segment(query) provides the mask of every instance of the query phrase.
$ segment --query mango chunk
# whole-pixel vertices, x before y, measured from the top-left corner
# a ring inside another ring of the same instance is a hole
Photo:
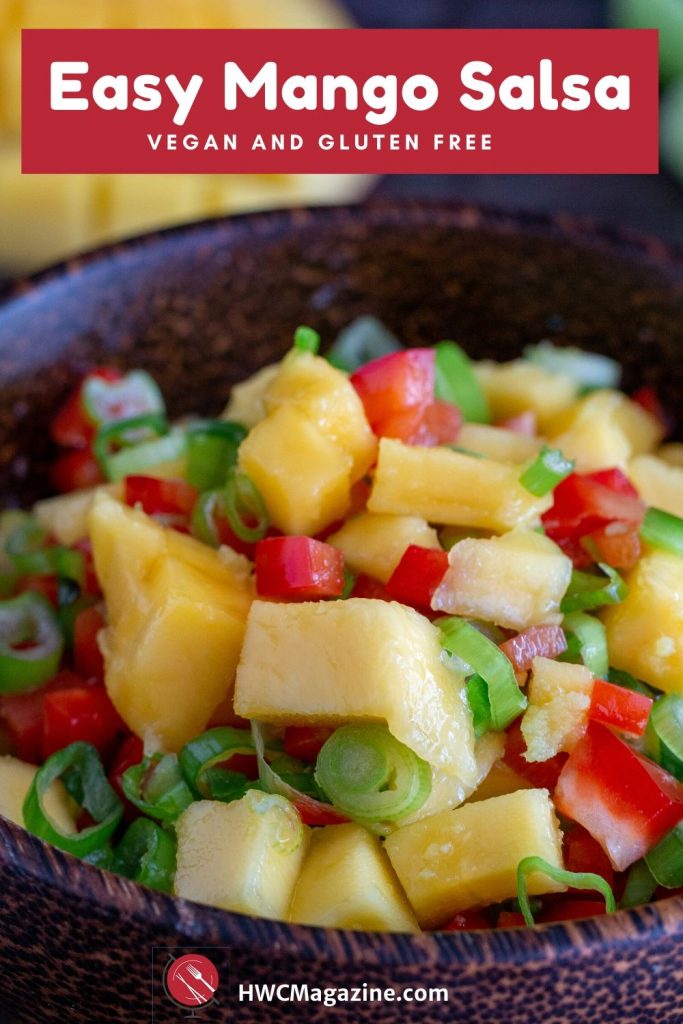
[[[234,385],[231,389],[228,403],[220,418],[237,422],[248,428],[252,427],[266,416],[265,399],[265,394],[279,372],[279,364],[272,364],[262,368],[244,381]]]
[[[123,721],[153,749],[176,750],[202,730],[216,707],[230,689],[239,656],[253,587],[243,562],[231,552],[217,552],[188,537],[166,529],[138,510],[128,508],[106,495],[98,495],[91,512],[89,524],[96,569],[107,604],[109,625],[100,638],[105,658],[107,690]]]
[[[566,457],[575,460],[577,472],[590,472],[615,466],[625,469],[631,457],[653,450],[662,438],[662,428],[658,421],[640,406],[620,392],[608,390],[600,390],[588,394],[555,420],[548,432],[554,447],[560,448]]]
[[[343,601],[288,604],[255,601],[251,608],[235,689],[235,711],[240,715],[273,723],[337,724],[357,720],[384,720],[392,734],[425,760],[468,785],[477,780],[471,714],[465,700],[463,679],[443,664],[437,630],[425,617],[398,603],[355,598]]]
[[[466,805],[400,828],[386,839],[385,848],[412,905],[421,926],[430,928],[442,926],[457,912],[472,907],[483,906],[514,897],[517,892],[516,872],[519,861],[528,856],[540,856],[555,867],[562,867],[562,838],[548,791],[543,789],[529,789]],[[528,880],[528,892],[533,895],[561,891],[565,888],[539,873],[533,873]]]
[[[577,384],[572,378],[564,374],[552,372],[521,359],[505,363],[499,363],[485,360],[476,364],[475,372],[488,400],[494,419],[503,420],[529,410],[535,413],[542,434],[554,417],[571,405],[578,392]]]
[[[570,752],[586,730],[593,686],[593,676],[589,669],[582,665],[559,662],[542,657],[535,657],[528,689],[529,705],[522,719],[521,730],[527,745],[526,760],[533,762],[545,761],[562,751]]]
[[[475,791],[468,799],[468,803],[480,802],[495,797],[510,794],[523,789],[530,789],[534,788],[531,782],[515,772],[503,760],[499,760],[494,763],[489,772]]]
[[[294,806],[282,796],[264,793],[251,789],[242,799],[230,803],[202,800],[191,804],[178,819],[175,826],[178,841],[175,892],[178,896],[230,910],[272,919],[285,919],[309,841],[309,829],[303,825]]]
[[[504,627],[521,631],[535,625],[560,623],[559,606],[571,579],[572,563],[550,539],[531,530],[518,529],[498,537],[464,539],[455,544],[449,551],[449,569],[432,597],[432,609],[466,617],[483,619]]]
[[[404,445],[399,441],[383,438],[379,446],[379,456],[368,506],[370,512],[419,516],[432,523],[456,526],[472,526],[503,533],[517,525],[533,524],[552,505],[552,496],[538,498],[532,495],[520,484],[518,467],[440,447],[426,448]]]
[[[677,442],[672,442],[662,445],[656,452],[657,457],[669,465],[683,468],[683,443]]]
[[[37,770],[35,766],[22,761],[13,756],[0,756],[0,815],[19,825],[24,826],[23,813],[23,804]],[[60,829],[68,834],[77,832],[71,800],[60,781],[56,781],[50,787],[46,794],[44,801],[46,811]]]
[[[295,889],[289,919],[297,923],[323,927],[345,928],[369,931],[419,932],[419,928],[407,899],[377,838],[356,823],[316,828]]]
[[[284,405],[295,408],[314,424],[322,434],[352,459],[351,483],[361,479],[376,459],[377,440],[367,421],[362,403],[347,375],[334,367],[324,358],[294,349],[283,359],[278,373],[266,392],[265,407],[269,412]]]
[[[105,493],[117,498],[122,496],[122,486],[119,482],[76,491],[42,500],[36,503],[33,508],[33,514],[39,523],[54,536],[58,543],[69,546],[87,537],[89,515],[98,494]]]
[[[432,549],[440,548],[437,532],[422,518],[415,516],[387,515],[364,512],[347,521],[339,530],[326,539],[328,543],[338,548],[344,553],[345,563],[353,572],[368,574],[386,584],[410,544]]]
[[[477,741],[475,747],[476,780],[466,787],[457,777],[450,775],[439,769],[433,768],[431,792],[424,804],[410,815],[400,819],[398,827],[417,821],[459,806],[472,796],[485,781],[494,764],[503,756],[505,745],[504,734],[489,732]]]
[[[534,458],[541,449],[543,441],[538,437],[530,437],[505,429],[489,425],[465,422],[458,433],[457,446],[499,461],[520,464]]]
[[[348,507],[351,483],[350,478],[352,463],[351,457],[327,438],[298,410],[283,405],[271,413],[251,430],[239,449],[239,467],[249,476],[264,498],[271,522],[285,533],[313,535],[344,516]]]
[[[626,671],[656,687],[671,693],[683,693],[683,559],[663,551],[648,550],[632,571],[625,577],[630,589],[623,602],[602,612],[612,666]]]
[[[669,463],[658,457],[651,455],[640,455],[631,460],[628,467],[628,475],[640,495],[647,504],[679,516],[683,513],[683,468]]]

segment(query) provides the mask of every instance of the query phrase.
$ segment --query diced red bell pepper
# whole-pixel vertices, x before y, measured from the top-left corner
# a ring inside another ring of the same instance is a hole
[[[324,542],[305,536],[284,536],[264,539],[256,545],[255,564],[257,593],[262,597],[309,600],[342,596],[344,588],[344,556],[340,550]]]
[[[177,515],[187,519],[191,516],[198,497],[198,491],[187,482],[180,480],[168,480],[139,475],[125,477],[125,503],[132,507],[138,505],[149,515]]]
[[[351,597],[379,600],[392,601],[393,599],[388,593],[385,586],[379,580],[365,574],[358,574],[351,592]]]
[[[94,606],[85,609],[77,614],[74,624],[74,664],[76,671],[86,678],[94,678],[102,680],[104,676],[104,660],[97,641],[98,634],[106,625],[105,617],[100,609]]]
[[[78,739],[92,743],[104,758],[108,756],[118,735],[125,728],[104,687],[100,686],[85,687],[69,689],[47,694],[44,700],[42,750],[44,759]]]
[[[94,428],[83,405],[83,389],[85,384],[89,379],[96,378],[111,382],[121,379],[122,375],[118,369],[107,367],[94,370],[88,374],[73,391],[52,421],[51,430],[51,436],[58,445],[69,448],[83,449],[89,446],[94,434]]]
[[[347,823],[350,819],[329,805],[303,794],[299,794],[292,801],[297,810],[303,824],[314,826],[334,825]]]
[[[81,688],[85,682],[74,673],[68,670],[62,670],[49,682],[38,690],[29,693],[10,695],[0,695],[0,721],[8,736],[12,751],[20,759],[30,763],[38,763],[42,756],[43,705],[47,694],[70,688]]]
[[[480,910],[471,909],[457,913],[449,923],[444,926],[441,930],[445,932],[457,931],[480,930],[490,928],[490,924],[484,914]]]
[[[599,722],[635,736],[641,736],[645,731],[652,706],[654,701],[646,695],[609,682],[601,679],[596,679],[592,691],[589,718],[594,721]]]
[[[443,578],[448,568],[448,554],[440,549],[430,549],[415,545],[409,545],[386,585],[386,591],[390,598],[419,609],[429,609],[434,592]]]
[[[367,419],[373,427],[389,417],[413,408],[424,409],[434,401],[435,369],[435,356],[433,348],[411,349],[389,354],[369,362],[354,372],[350,378],[363,403]]]
[[[553,505],[542,517],[546,532],[552,539],[565,538],[576,539],[590,534],[614,521],[640,525],[642,521],[645,506],[624,474],[619,469],[609,469],[586,475],[572,473],[555,488]]]
[[[315,763],[321,748],[334,731],[334,728],[326,726],[288,726],[285,731],[284,738],[284,751],[290,757],[310,763]]]
[[[498,916],[496,924],[496,928],[522,928],[527,926],[523,916],[520,912],[502,911]]]
[[[571,897],[566,897],[544,910],[537,918],[538,923],[549,923],[584,919],[596,916],[601,916],[606,914],[605,900],[585,899],[579,899]]]
[[[583,825],[600,844],[617,870],[623,871],[657,844],[683,817],[683,785],[658,766],[638,754],[604,725],[591,721],[583,737],[574,748],[561,773],[555,791],[555,803],[560,812]]]
[[[144,756],[144,746],[142,740],[134,735],[129,735],[121,744],[112,758],[108,778],[110,783],[124,804],[126,821],[131,821],[140,814],[139,810],[127,800],[123,792],[122,783],[122,776],[128,768],[140,763]]]
[[[534,657],[556,658],[568,648],[564,632],[560,626],[540,626],[532,627],[500,644],[500,648],[510,660],[516,672],[526,672],[531,670]]]
[[[598,874],[607,881],[610,886],[614,884],[614,870],[608,857],[600,845],[586,829],[579,825],[574,825],[564,836],[564,859],[567,870],[584,873],[586,872]]]
[[[92,487],[105,481],[99,464],[89,449],[84,449],[65,452],[54,461],[50,469],[51,479],[56,489],[61,493],[68,493],[72,491]]]
[[[637,524],[614,521],[589,535],[588,539],[594,546],[600,561],[606,563],[616,569],[627,570],[633,567],[640,558],[642,550],[639,529]]]
[[[454,443],[462,425],[463,419],[461,412],[455,405],[441,401],[435,401],[424,408],[417,406],[393,413],[373,424],[373,430],[377,436],[397,439],[408,445],[428,447]]]
[[[503,759],[504,763],[516,773],[528,781],[536,788],[545,788],[552,792],[563,769],[568,757],[567,753],[562,752],[543,762],[528,762],[524,756],[527,749],[526,742],[521,732],[521,720],[517,719],[507,731],[505,753]]]
[[[532,410],[527,410],[515,416],[511,417],[501,421],[496,425],[500,428],[508,430],[526,437],[535,437],[537,434],[537,418],[536,413]]]

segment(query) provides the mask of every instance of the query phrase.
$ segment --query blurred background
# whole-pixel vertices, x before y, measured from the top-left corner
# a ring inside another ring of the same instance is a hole
[[[563,211],[591,216],[610,225],[625,225],[683,243],[683,0],[0,0],[0,277],[33,270],[72,253],[146,230],[218,214],[288,205],[345,202],[369,195],[462,199],[536,211]],[[348,27],[354,24],[364,27],[503,28],[659,27],[662,91],[661,137],[662,171],[658,176],[495,175],[387,176],[381,179],[344,175],[27,176],[20,175],[20,31],[22,27],[201,27]]]

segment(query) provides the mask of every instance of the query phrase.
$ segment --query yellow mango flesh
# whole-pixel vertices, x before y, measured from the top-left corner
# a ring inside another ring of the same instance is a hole
[[[235,710],[240,715],[273,723],[336,724],[358,720],[385,721],[391,733],[426,761],[468,785],[477,780],[471,715],[465,700],[463,679],[443,664],[437,630],[425,617],[397,603],[354,598],[345,601],[289,604],[255,601],[251,607],[235,689]]]
[[[512,770],[503,761],[499,760],[492,767],[490,771],[472,795],[468,799],[468,803],[480,802],[491,798],[510,794],[520,790],[533,788],[533,784]]]
[[[585,473],[615,466],[625,469],[631,457],[652,450],[661,439],[662,429],[658,421],[637,404],[620,392],[608,390],[594,391],[581,399],[554,421],[548,433],[554,447],[560,448],[565,456],[575,461],[577,471]]]
[[[70,546],[87,537],[89,515],[98,494],[105,493],[117,498],[122,495],[122,484],[115,483],[76,491],[42,500],[36,503],[33,508],[33,514],[40,524],[55,538],[58,543]]]
[[[345,563],[353,572],[366,574],[386,583],[409,546],[414,545],[431,549],[439,549],[440,545],[437,533],[425,520],[415,516],[408,516],[362,513],[347,521],[337,532],[326,538],[328,543],[338,548],[344,553]]]
[[[549,538],[530,530],[519,529],[498,537],[465,539],[455,544],[449,552],[449,567],[432,598],[432,609],[472,618],[478,618],[520,631],[535,625],[560,623],[559,606],[571,579],[572,563]]]
[[[565,663],[542,657],[536,657],[533,661],[532,671],[528,689],[529,705],[521,721],[521,730],[527,745],[526,760],[530,762],[546,761],[561,751],[571,751],[586,730],[594,681],[591,671],[583,665]]]
[[[629,589],[624,601],[605,610],[602,614],[610,655],[610,663],[615,667],[626,671],[656,687],[671,693],[683,693],[683,559],[663,551],[649,549],[630,573],[625,576]]]
[[[141,512],[124,506],[104,494],[95,501],[89,523],[96,569],[107,604],[109,626],[101,636],[106,668],[105,681],[109,695],[126,725],[152,749],[177,750],[204,729],[213,711],[229,691],[239,657],[252,590],[249,576],[235,554],[217,552],[188,537],[162,527]]]
[[[646,504],[669,512],[674,515],[680,516],[683,512],[683,468],[669,463],[660,458],[650,455],[640,455],[630,461],[628,468],[628,476]]]
[[[519,482],[519,467],[484,458],[479,458],[441,447],[427,448],[404,445],[398,441],[385,438],[380,441],[378,461],[367,509],[375,513],[419,516],[432,523],[456,526],[468,526],[504,532],[518,525],[533,525],[552,504],[552,495],[540,498],[529,493]]]
[[[0,757],[0,815],[24,827],[23,812],[23,804],[37,770],[34,766],[9,755]],[[66,791],[60,782],[56,780],[49,788],[44,798],[44,806],[48,815],[59,829],[68,834],[77,832],[71,801]]]
[[[505,747],[504,734],[489,732],[478,740],[475,745],[476,780],[466,787],[457,777],[447,774],[439,769],[432,768],[431,791],[425,803],[413,813],[403,818],[396,824],[400,827],[459,806],[478,791],[478,787],[483,784],[493,766],[503,755]]]
[[[567,375],[553,372],[520,359],[505,363],[482,361],[476,364],[475,372],[487,398],[494,420],[503,420],[530,410],[536,414],[539,429],[542,434],[553,418],[570,406],[577,395],[577,383]]]
[[[239,467],[249,476],[262,495],[272,524],[286,533],[312,535],[344,516],[349,506],[352,462],[350,457],[326,437],[299,410],[283,405],[275,410],[253,428],[239,448]]]
[[[266,392],[279,373],[279,364],[271,364],[261,369],[244,381],[234,385],[231,389],[228,403],[221,417],[221,419],[235,421],[250,429],[266,416],[265,399]]]
[[[485,424],[471,423],[464,423],[459,431],[457,441],[459,447],[478,453],[498,461],[519,464],[534,458],[541,449],[543,441],[538,437],[528,437],[510,430]]]
[[[327,360],[308,352],[301,352],[294,349],[283,360],[277,375],[270,385],[265,396],[265,407],[269,412],[284,405],[295,408],[314,424],[323,435],[352,459],[351,483],[361,479],[376,459],[377,440],[367,421],[362,403],[347,375],[334,367]]]
[[[421,926],[431,928],[442,926],[458,911],[502,901],[517,895],[517,865],[526,856],[540,856],[555,867],[562,868],[562,841],[560,829],[547,790],[529,789],[462,806],[403,827],[390,835],[385,842],[385,849],[412,905]],[[540,873],[532,873],[528,880],[528,892],[533,895],[560,891],[564,888]]]
[[[295,890],[290,911],[290,920],[296,923],[322,927],[355,929],[367,931],[418,932],[419,928],[407,899],[377,838],[360,825],[350,823],[315,829]]]
[[[250,790],[242,799],[229,803],[201,800],[190,805],[177,820],[175,828],[178,841],[176,873],[174,887],[175,895],[229,910],[274,919],[286,919],[297,877],[301,869],[309,839],[309,829],[303,825],[295,808],[282,796]]]

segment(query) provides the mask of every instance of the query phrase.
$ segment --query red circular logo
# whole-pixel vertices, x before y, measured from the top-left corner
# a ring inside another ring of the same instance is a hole
[[[200,954],[185,954],[174,960],[169,966],[165,974],[164,981],[167,993],[174,1001],[184,1007],[196,1007],[206,1005],[213,1000],[219,985],[218,971],[213,963],[206,957]]]

